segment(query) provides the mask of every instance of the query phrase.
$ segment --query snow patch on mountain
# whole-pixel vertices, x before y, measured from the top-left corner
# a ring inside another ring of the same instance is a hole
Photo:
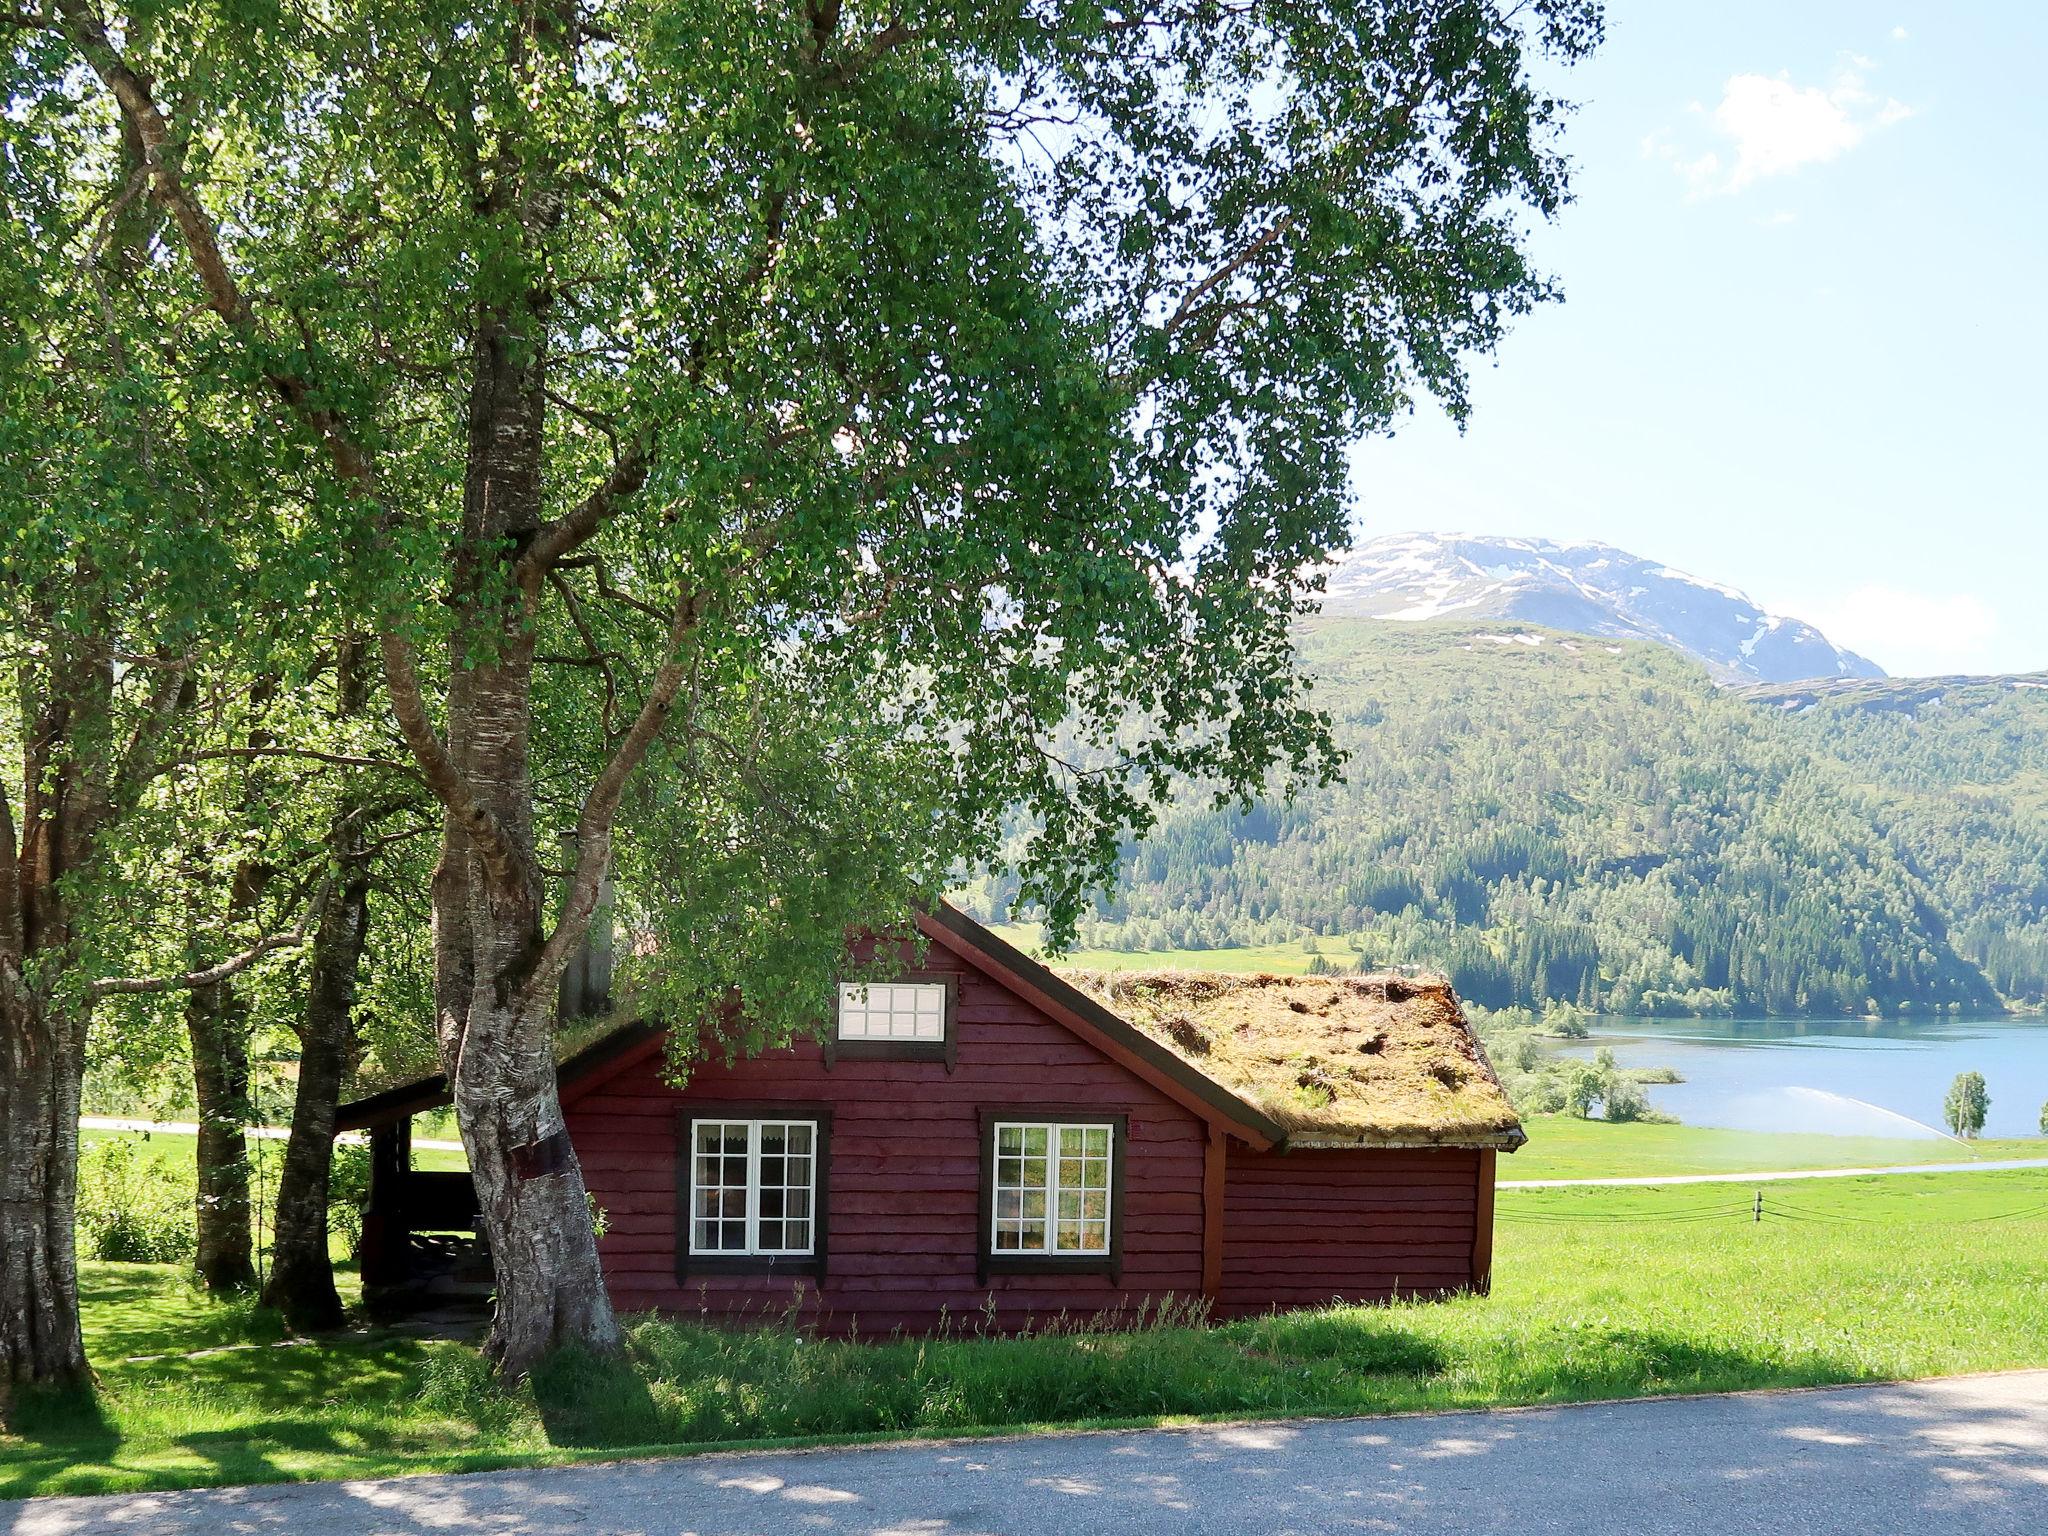
[[[1601,543],[1410,532],[1368,540],[1329,570],[1324,611],[1404,621],[1439,619],[1511,619],[1589,635],[1653,641],[1693,655],[1724,683],[1786,682],[1818,678],[1881,678],[1884,672],[1868,659],[1836,646],[1810,624],[1765,611],[1742,592]]]

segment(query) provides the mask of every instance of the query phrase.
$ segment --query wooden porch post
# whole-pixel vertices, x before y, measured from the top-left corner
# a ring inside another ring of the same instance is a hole
[[[397,1285],[407,1279],[410,1266],[405,1196],[410,1164],[410,1118],[372,1129],[369,1197],[364,1216],[361,1255],[361,1273],[364,1287]]]

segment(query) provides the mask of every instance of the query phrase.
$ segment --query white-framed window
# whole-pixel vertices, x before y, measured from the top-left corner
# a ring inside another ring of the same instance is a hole
[[[942,1045],[946,1038],[949,988],[942,982],[874,982],[840,984],[837,1035],[841,1041],[907,1043]]]
[[[996,1122],[993,1127],[993,1177],[990,1243],[991,1254],[1057,1256],[1108,1255],[1111,1244],[1112,1160],[1116,1143],[1112,1125],[1100,1123]]]
[[[816,1252],[818,1122],[802,1119],[699,1118],[691,1121],[690,1254],[704,1256],[761,1257],[810,1256]]]

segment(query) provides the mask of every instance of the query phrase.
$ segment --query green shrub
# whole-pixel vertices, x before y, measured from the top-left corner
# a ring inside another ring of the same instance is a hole
[[[155,1263],[188,1262],[196,1255],[193,1177],[180,1175],[161,1160],[148,1156],[141,1141],[124,1136],[89,1142],[81,1151],[76,1213],[77,1241],[81,1257],[116,1262]]]
[[[344,1237],[350,1256],[356,1255],[360,1246],[364,1213],[368,1203],[371,1159],[368,1143],[360,1141],[338,1141],[334,1148],[329,1187],[329,1231]]]

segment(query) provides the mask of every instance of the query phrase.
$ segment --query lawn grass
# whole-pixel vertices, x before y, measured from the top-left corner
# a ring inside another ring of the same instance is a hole
[[[1320,1309],[1197,1329],[1168,1322],[1130,1331],[857,1343],[809,1339],[780,1327],[744,1332],[635,1319],[626,1364],[562,1357],[516,1394],[497,1393],[470,1345],[373,1334],[311,1344],[277,1344],[275,1327],[247,1305],[211,1303],[168,1267],[85,1265],[89,1343],[102,1379],[96,1399],[24,1399],[0,1448],[0,1496],[457,1469],[696,1447],[1276,1415],[1369,1413],[1871,1380],[2048,1363],[2048,1170],[1845,1180],[1767,1190],[1764,1222],[1747,1219],[1748,1192],[1710,1186],[1510,1192],[1500,1195],[1494,1294],[1442,1302]]]
[[[197,1137],[193,1135],[162,1131],[120,1131],[83,1128],[80,1132],[81,1149],[103,1142],[124,1140],[133,1143],[148,1157],[190,1182],[196,1178]],[[466,1155],[459,1149],[415,1146],[412,1152],[413,1166],[421,1170],[460,1171],[467,1168]],[[260,1159],[273,1178],[282,1164],[286,1143],[281,1140],[250,1137],[247,1142],[252,1159]]]
[[[1807,1133],[1764,1133],[1675,1124],[1613,1123],[1561,1115],[1525,1119],[1528,1144],[1500,1161],[1498,1177],[1505,1181],[1562,1178],[1625,1177],[1855,1167],[1879,1167],[2048,1157],[2048,1137],[1983,1140],[1962,1144],[1949,1140],[1852,1137]]]

